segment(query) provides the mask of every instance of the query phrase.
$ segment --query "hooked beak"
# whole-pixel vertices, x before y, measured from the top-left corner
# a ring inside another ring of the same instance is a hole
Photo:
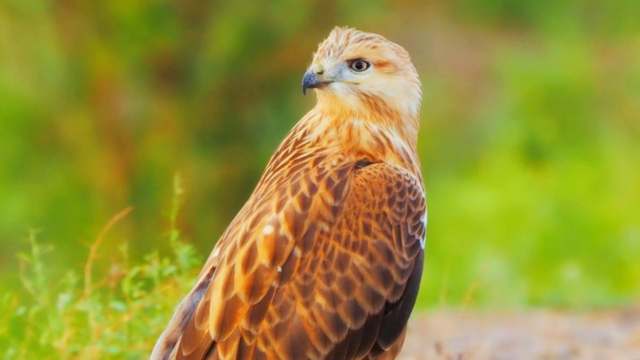
[[[324,87],[330,83],[330,81],[321,81],[319,77],[311,70],[310,70],[305,73],[305,74],[303,78],[302,85],[302,89],[303,95],[307,95],[306,94],[307,89],[318,88]]]

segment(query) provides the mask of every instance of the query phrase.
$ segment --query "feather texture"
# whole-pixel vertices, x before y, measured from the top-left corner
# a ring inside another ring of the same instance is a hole
[[[154,348],[153,359],[393,359],[402,347],[407,321],[415,302],[422,272],[426,217],[425,194],[416,151],[420,94],[417,75],[405,50],[380,36],[338,27],[321,45],[312,65],[320,64],[330,78],[318,90],[318,105],[297,124],[277,149],[252,195],[217,243],[192,291],[185,297]],[[370,59],[374,71],[355,82],[335,68],[353,58]],[[397,102],[398,95],[407,98]]]

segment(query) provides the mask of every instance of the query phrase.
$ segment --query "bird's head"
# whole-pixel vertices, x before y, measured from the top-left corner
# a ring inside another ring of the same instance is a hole
[[[402,47],[377,34],[367,33],[353,29],[336,27],[320,45],[308,70],[303,77],[302,89],[304,94],[309,89],[315,89],[318,97],[318,105],[326,111],[340,111],[366,118],[374,117],[399,118],[418,118],[421,100],[421,90],[418,75],[407,51]]]

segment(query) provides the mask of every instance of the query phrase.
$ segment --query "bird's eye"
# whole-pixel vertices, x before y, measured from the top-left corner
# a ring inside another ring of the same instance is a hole
[[[353,71],[358,72],[362,72],[368,69],[371,65],[370,63],[364,60],[360,59],[352,60],[349,64],[349,66]]]

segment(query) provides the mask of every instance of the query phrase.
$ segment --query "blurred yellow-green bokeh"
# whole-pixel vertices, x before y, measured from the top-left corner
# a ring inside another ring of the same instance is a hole
[[[99,249],[94,270],[105,274],[121,255],[118,249],[128,243],[131,262],[140,261],[146,253],[171,251],[167,235],[175,174],[180,174],[184,194],[176,224],[183,241],[194,244],[201,262],[251,192],[275,147],[297,120],[315,104],[314,96],[301,96],[300,80],[318,44],[336,24],[382,34],[405,47],[412,55],[423,84],[422,126],[419,147],[428,195],[429,219],[426,265],[419,306],[460,306],[473,288],[471,305],[497,307],[552,306],[583,308],[625,305],[640,297],[640,2],[636,0],[604,1],[455,0],[424,2],[400,1],[258,1],[158,0],[105,1],[75,0],[1,0],[0,5],[0,287],[3,293],[20,292],[18,252],[29,252],[29,230],[36,230],[38,242],[54,246],[44,257],[45,272],[54,277],[73,271],[81,273],[91,245],[112,216],[131,205],[134,211],[110,229]]]

